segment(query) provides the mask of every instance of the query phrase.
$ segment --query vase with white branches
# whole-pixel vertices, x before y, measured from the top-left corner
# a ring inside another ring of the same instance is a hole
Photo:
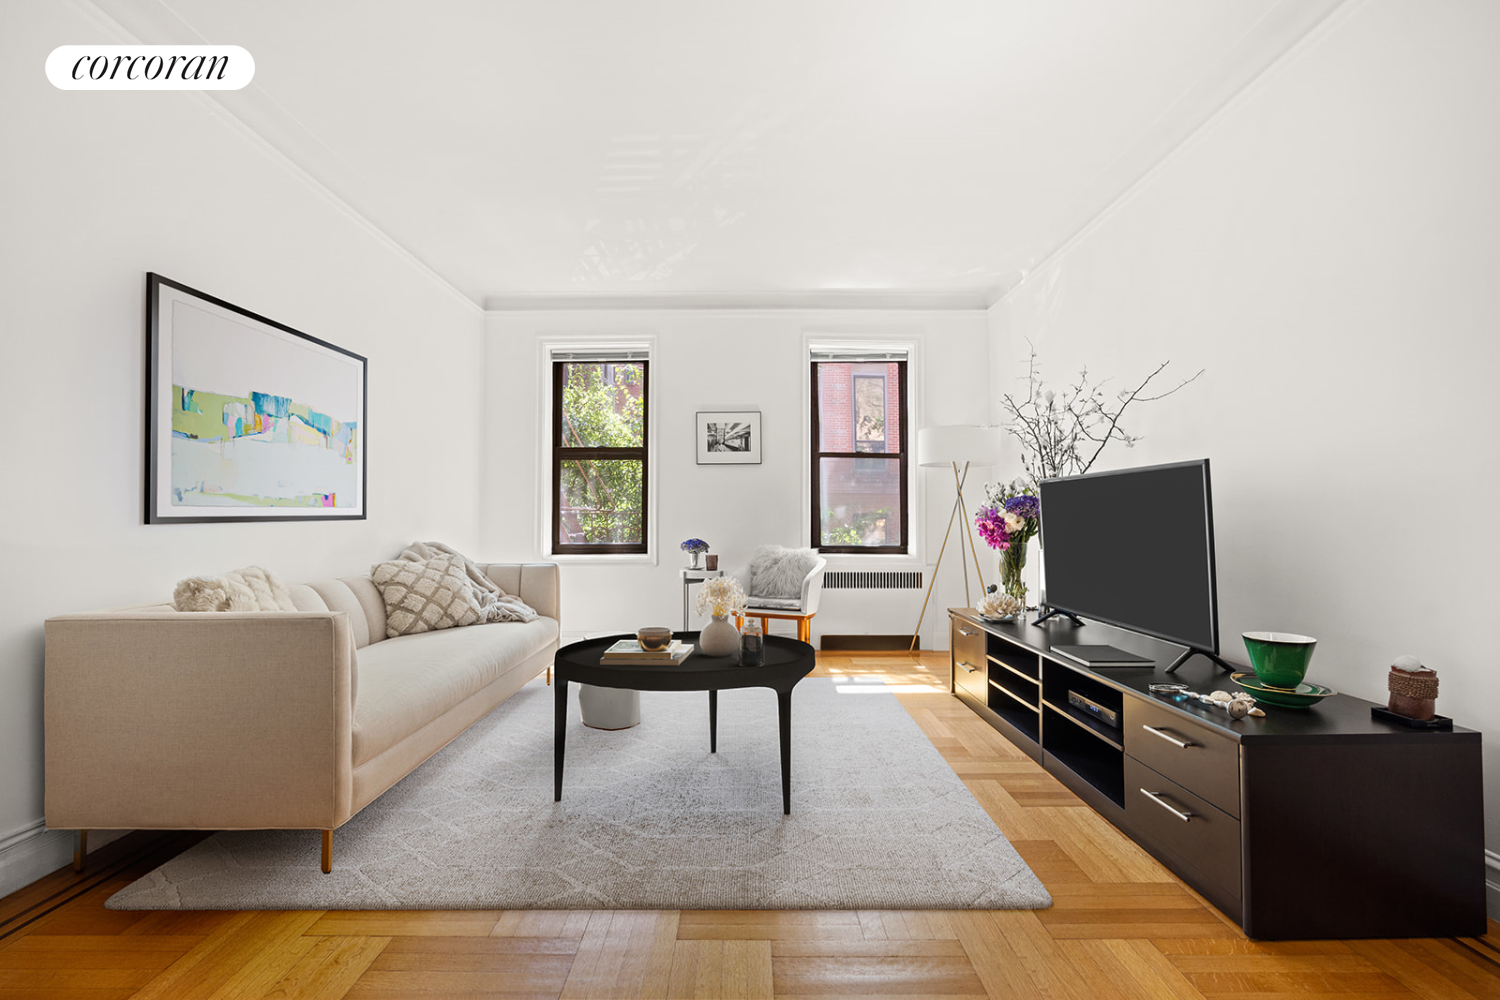
[[[1141,439],[1122,428],[1121,417],[1132,404],[1159,400],[1176,392],[1203,375],[1203,369],[1163,391],[1152,392],[1152,383],[1171,363],[1163,362],[1132,388],[1110,391],[1108,378],[1091,384],[1087,368],[1081,369],[1076,380],[1059,392],[1045,387],[1036,350],[1033,345],[1029,356],[1026,396],[1003,395],[1001,404],[1009,419],[1007,430],[1021,442],[1024,477],[1009,483],[985,484],[985,503],[975,514],[977,526],[992,546],[1002,549],[1001,572],[1007,593],[1024,603],[1027,589],[1021,581],[1029,539],[1038,532],[1041,514],[1036,503],[1041,480],[1088,473],[1110,441],[1119,441],[1128,449]]]

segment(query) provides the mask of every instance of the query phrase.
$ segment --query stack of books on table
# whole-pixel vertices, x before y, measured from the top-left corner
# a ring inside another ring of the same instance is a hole
[[[643,650],[636,639],[623,639],[616,642],[600,655],[600,663],[624,663],[668,665],[681,663],[691,654],[695,647],[675,639],[664,650]]]

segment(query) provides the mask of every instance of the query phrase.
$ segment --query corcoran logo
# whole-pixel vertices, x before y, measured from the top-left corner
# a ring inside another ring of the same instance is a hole
[[[247,85],[254,75],[255,63],[249,52],[240,46],[206,45],[64,45],[53,50],[46,60],[46,75],[53,85],[64,90],[238,90]]]

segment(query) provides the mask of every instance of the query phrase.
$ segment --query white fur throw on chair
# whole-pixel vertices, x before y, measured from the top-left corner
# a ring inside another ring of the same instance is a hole
[[[749,597],[754,598],[775,598],[797,600],[801,598],[803,581],[817,563],[819,557],[812,548],[791,549],[776,545],[758,546],[750,565],[750,580]]]

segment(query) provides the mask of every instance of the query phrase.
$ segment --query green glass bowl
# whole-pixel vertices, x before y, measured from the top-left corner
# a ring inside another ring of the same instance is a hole
[[[1296,689],[1306,674],[1316,643],[1316,639],[1306,636],[1287,633],[1258,631],[1242,633],[1251,663],[1256,675],[1263,684],[1286,690]]]

